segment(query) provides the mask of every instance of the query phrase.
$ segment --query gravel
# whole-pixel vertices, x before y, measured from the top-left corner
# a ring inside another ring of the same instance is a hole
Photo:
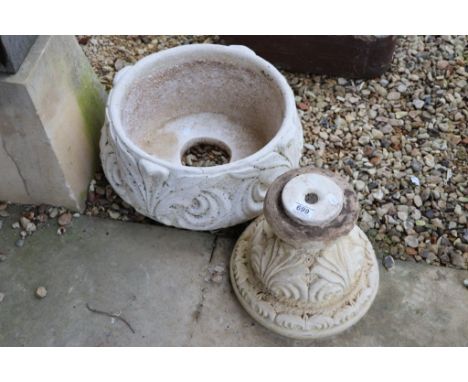
[[[216,37],[210,36],[135,36],[78,36],[77,38],[84,51],[103,84],[110,89],[115,72],[130,64],[132,64],[151,53],[177,46],[194,43],[211,43],[218,40]]]
[[[361,214],[358,223],[368,235],[379,253],[410,261],[422,261],[436,265],[450,265],[457,268],[468,269],[468,252],[459,245],[455,246],[457,238],[464,244],[468,243],[466,231],[467,201],[467,179],[468,171],[466,149],[468,142],[467,118],[468,75],[465,69],[468,57],[466,36],[409,36],[400,38],[390,70],[379,78],[368,80],[350,80],[346,83],[325,76],[285,73],[295,93],[297,103],[310,105],[308,109],[298,108],[304,128],[305,140],[309,146],[301,161],[301,165],[311,164],[331,169],[345,176],[355,187],[361,206]],[[380,192],[370,189],[369,185],[376,183]],[[320,138],[323,132],[327,133],[328,140]],[[445,238],[444,244],[440,244],[440,237]]]
[[[226,164],[229,163],[230,157],[228,153],[222,148],[216,145],[210,144],[202,143],[193,146],[188,149],[184,154],[181,161],[183,165],[187,166],[198,167],[208,167]]]
[[[465,68],[468,60],[468,36],[404,36],[399,39],[390,70],[379,78],[368,80],[357,80],[296,73],[283,72],[293,90],[304,130],[305,143],[301,166],[312,165],[331,169],[347,178],[354,186],[361,206],[361,211],[358,223],[370,238],[377,252],[392,258],[468,269],[467,188],[468,163],[467,158],[468,133],[467,122],[468,74]],[[78,40],[103,84],[109,89],[116,71],[154,52],[183,44],[220,42],[217,36],[78,36]],[[151,222],[119,198],[108,184],[102,172],[98,170],[89,188],[86,215],[108,217],[124,221]],[[196,156],[190,159],[193,165],[211,165],[201,154],[188,153]],[[48,209],[48,218],[54,218],[65,212],[59,209]],[[8,214],[0,202],[0,214]]]

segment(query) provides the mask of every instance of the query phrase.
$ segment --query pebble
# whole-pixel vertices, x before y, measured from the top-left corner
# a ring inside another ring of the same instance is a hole
[[[441,60],[437,62],[437,68],[441,70],[445,70],[448,67],[449,63],[449,62],[445,60]]]
[[[2,262],[6,261],[7,257],[6,255],[0,253],[0,262]]]
[[[433,155],[429,154],[424,157],[425,164],[429,167],[433,168],[435,165],[435,161]]]
[[[372,129],[372,134],[373,138],[380,140],[384,137],[384,135],[382,131],[376,129]]]
[[[466,288],[468,288],[468,279],[464,279],[463,283]]]
[[[27,224],[25,229],[27,234],[31,234],[37,230],[37,226],[32,222],[30,222]]]
[[[21,216],[23,217],[20,217],[20,224],[23,229],[26,229],[27,226],[30,222],[30,220],[25,217]]]
[[[349,82],[346,79],[342,78],[338,78],[337,81],[339,85],[343,85],[342,86],[347,84]]]
[[[414,101],[412,102],[414,107],[419,110],[420,109],[422,109],[424,107],[425,103],[423,100],[417,99],[416,100],[412,100]]]
[[[406,245],[412,248],[417,248],[419,244],[418,238],[415,236],[411,236],[413,235],[405,237],[405,241],[404,239]]]
[[[54,207],[49,210],[49,217],[53,219],[57,217],[59,212],[58,210],[59,209]]]
[[[115,219],[115,220],[120,218],[120,213],[116,211],[112,210],[110,210],[109,209],[108,214],[111,219]]]
[[[0,231],[3,227],[3,220],[0,220]]]
[[[72,219],[72,214],[68,212],[65,212],[58,217],[58,224],[61,226],[67,226],[71,223]]]
[[[389,270],[394,267],[395,263],[394,258],[390,255],[388,255],[383,258],[383,264],[386,269]]]
[[[422,169],[423,165],[417,160],[413,158],[411,161],[411,168],[417,173],[419,173]]]
[[[417,186],[420,186],[420,182],[419,178],[415,176],[411,176],[410,179],[413,184]]]
[[[405,111],[398,111],[395,113],[395,117],[398,119],[401,119],[407,116],[409,114]]]
[[[119,58],[114,63],[114,67],[117,72],[123,68],[129,64],[126,61]]]
[[[5,295],[5,294],[1,292],[0,293],[0,302],[1,304],[4,299]]]
[[[435,253],[431,252],[427,252],[427,255],[425,259],[427,263],[430,263],[428,264],[435,262],[438,258]]]
[[[413,200],[414,203],[416,207],[421,207],[423,203],[421,197],[419,195],[415,195],[414,199]]]
[[[18,239],[15,243],[16,246],[20,248],[24,246],[25,242],[26,241],[22,238],[20,239]]]
[[[370,138],[368,136],[364,135],[362,136],[358,139],[358,141],[361,145],[365,145],[369,144],[370,140]]]
[[[404,211],[398,211],[397,214],[398,218],[403,221],[406,221],[408,218],[408,212]]]
[[[406,85],[402,84],[399,84],[397,88],[398,92],[403,93],[405,93],[407,89]]]
[[[7,211],[3,210],[0,210],[0,217],[4,217],[5,218],[10,216],[10,215]]]
[[[357,191],[361,191],[364,190],[365,186],[366,186],[365,182],[364,182],[360,180],[356,180],[354,184],[355,184],[355,187]]]
[[[400,99],[400,93],[396,91],[391,91],[393,92],[388,93],[387,98],[389,100],[396,100]]]
[[[386,97],[388,93],[388,92],[383,86],[376,84],[375,83],[374,87],[378,94],[382,97]]]
[[[45,287],[41,286],[37,288],[35,292],[35,296],[40,299],[42,299],[46,297],[47,295],[47,289]]]
[[[382,190],[380,189],[377,190],[372,193],[373,198],[379,201],[383,200],[384,196],[384,194]]]
[[[442,223],[441,219],[437,218],[433,218],[431,221],[432,225],[443,230],[445,229],[445,225]]]

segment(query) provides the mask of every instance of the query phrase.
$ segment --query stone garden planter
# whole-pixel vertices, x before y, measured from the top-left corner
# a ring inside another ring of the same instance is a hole
[[[266,189],[279,175],[298,165],[303,143],[302,130],[297,113],[293,94],[284,77],[270,64],[245,47],[202,44],[178,47],[151,55],[117,73],[107,104],[106,120],[101,139],[101,157],[105,174],[117,193],[140,213],[167,225],[196,230],[212,230],[240,223],[261,214]],[[210,167],[189,167],[184,155],[201,144],[210,144],[225,154],[227,163]]]

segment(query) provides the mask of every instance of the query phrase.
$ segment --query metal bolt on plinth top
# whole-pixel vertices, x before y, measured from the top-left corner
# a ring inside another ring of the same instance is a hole
[[[306,167],[287,172],[275,180],[268,190],[265,200],[264,213],[247,228],[236,243],[231,260],[231,280],[238,299],[250,315],[262,325],[281,335],[301,339],[314,339],[336,334],[350,327],[362,318],[370,307],[377,293],[379,278],[377,261],[371,244],[366,236],[356,224],[359,208],[356,196],[351,186],[342,179],[329,171],[312,167]]]

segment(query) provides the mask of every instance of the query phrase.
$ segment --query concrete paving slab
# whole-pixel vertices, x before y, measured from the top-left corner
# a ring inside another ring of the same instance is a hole
[[[202,269],[208,263],[214,238],[208,234],[181,231],[159,226],[119,223],[109,220],[82,217],[73,221],[73,225],[64,236],[57,236],[55,222],[28,238],[23,248],[17,248],[14,244],[19,231],[10,229],[12,220],[8,218],[0,235],[0,250],[8,255],[7,261],[0,263],[0,291],[6,295],[0,306],[0,346],[88,346],[178,345],[187,343],[193,324],[193,315],[200,300],[203,283]],[[121,321],[87,311],[86,302],[93,308],[110,312],[119,312],[135,328],[135,335]],[[49,292],[45,299],[39,300],[33,295],[38,286],[45,286]]]
[[[9,227],[18,219],[18,209],[8,208],[12,216],[3,219],[3,228],[0,232],[0,252],[7,254],[7,260],[0,264],[0,291],[6,295],[0,305],[0,346],[373,346],[468,346],[468,290],[463,285],[463,279],[468,277],[468,272],[419,264],[398,262],[391,272],[381,269],[381,284],[375,303],[363,320],[343,334],[321,341],[292,341],[271,333],[254,322],[237,302],[229,282],[228,273],[229,257],[240,229],[214,234],[185,231],[156,225],[128,223],[85,217],[73,220],[73,224],[64,236],[57,236],[55,222],[51,222],[27,239],[23,248],[14,245],[19,233]],[[93,308],[110,312],[119,312],[134,328],[135,334],[120,320],[89,312],[86,303]],[[35,289],[42,285],[48,289],[48,296],[41,301],[34,296]],[[217,266],[225,269],[222,279],[213,279],[211,271]]]
[[[204,289],[204,305],[191,344],[195,345],[222,346],[468,346],[468,290],[463,285],[464,278],[468,278],[468,272],[408,262],[397,262],[395,268],[390,271],[380,268],[380,288],[375,301],[368,313],[358,324],[340,335],[321,340],[311,341],[290,340],[270,332],[253,321],[237,301],[227,278],[220,284]],[[218,245],[213,257],[215,263],[227,263],[234,244],[232,240],[218,240]]]

